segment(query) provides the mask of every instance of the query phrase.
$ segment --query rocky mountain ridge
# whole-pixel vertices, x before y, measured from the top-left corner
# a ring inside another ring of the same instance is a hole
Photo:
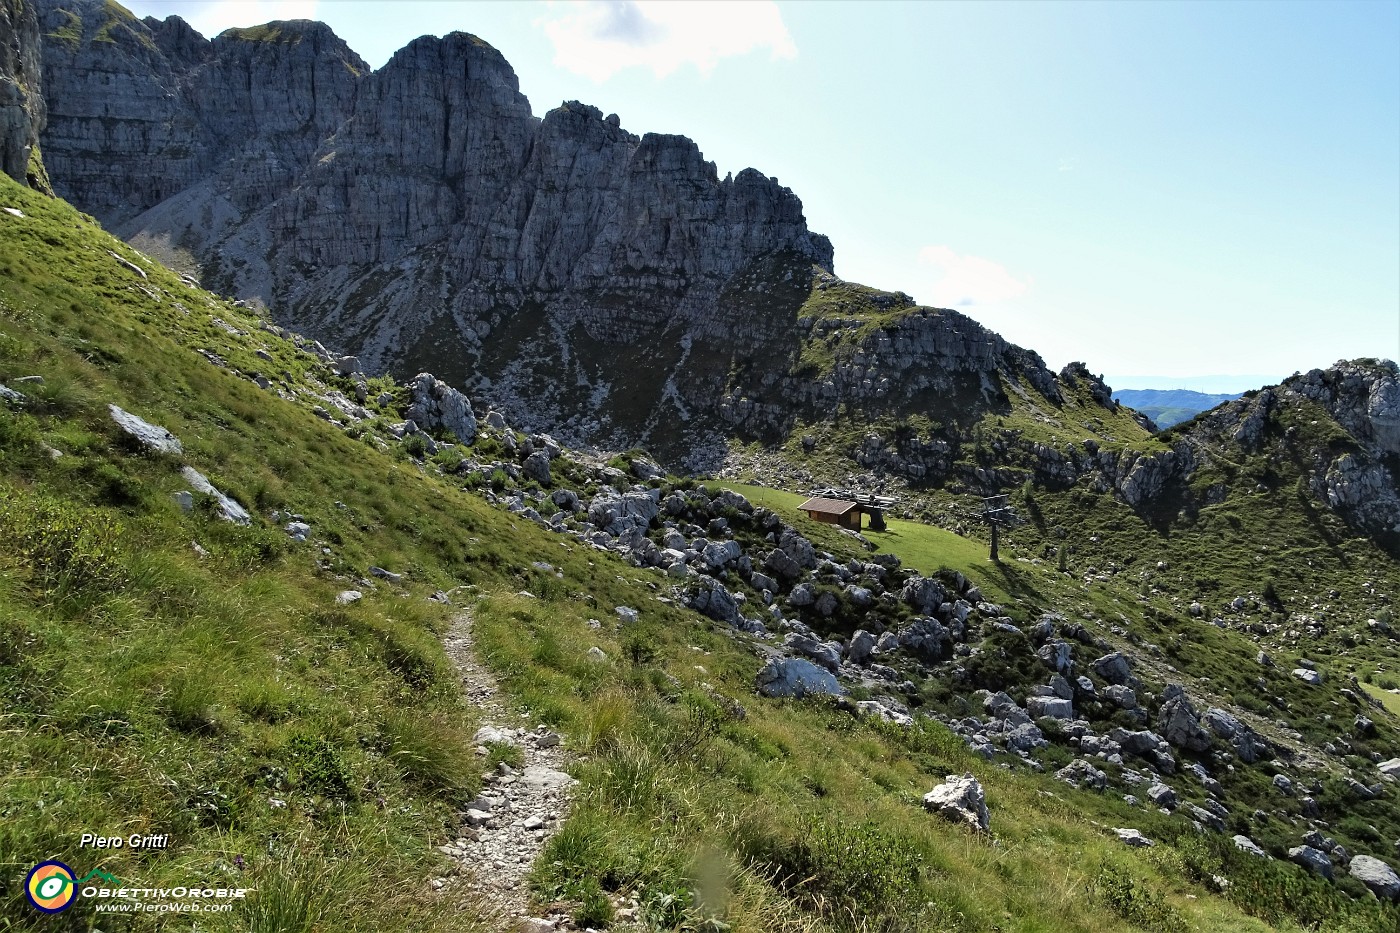
[[[753,168],[724,178],[686,137],[628,133],[615,116],[573,101],[535,118],[508,63],[483,40],[461,33],[416,39],[373,73],[325,25],[275,22],[205,40],[177,18],[140,21],[98,0],[42,0],[46,71],[53,111],[46,136],[61,194],[145,251],[232,295],[264,303],[281,321],[359,356],[366,371],[433,372],[490,399],[524,424],[555,431],[571,441],[621,448],[643,444],[671,462],[714,466],[728,435],[771,440],[803,417],[826,417],[844,404],[870,412],[912,409],[939,397],[984,408],[1000,403],[1002,375],[1024,382],[1053,402],[1059,390],[1042,361],[954,312],[915,308],[905,297],[877,295],[878,328],[867,313],[808,313],[814,297],[838,287],[829,240],[808,230],[797,195]],[[840,366],[811,365],[812,348],[851,342]]]
[[[1315,500],[1338,513],[1350,526],[1388,546],[1392,553],[1400,549],[1400,495],[1396,495],[1400,471],[1400,366],[1389,360],[1339,361],[1327,370],[1315,369],[1207,412],[1175,433],[1204,460],[1254,457],[1261,463],[1253,478],[1261,488],[1276,485],[1296,472],[1300,488]]]

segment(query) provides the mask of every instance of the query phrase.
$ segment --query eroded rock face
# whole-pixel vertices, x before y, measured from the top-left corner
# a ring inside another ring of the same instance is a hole
[[[178,18],[137,20],[118,6],[98,0],[43,0],[44,72],[49,97],[57,103],[43,140],[55,152],[50,167],[59,193],[138,245],[185,249],[202,261],[213,244],[249,220],[248,215],[287,190],[311,164],[319,146],[348,117],[360,77],[369,67],[325,25],[306,21],[278,22],[251,29],[230,29],[210,42]]]
[[[21,182],[29,181],[30,156],[46,123],[46,105],[42,90],[39,22],[35,6],[27,0],[0,0],[0,171]]]

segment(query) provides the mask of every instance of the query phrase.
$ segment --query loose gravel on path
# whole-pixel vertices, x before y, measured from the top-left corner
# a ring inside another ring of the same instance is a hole
[[[472,902],[488,904],[501,930],[565,930],[574,928],[563,916],[545,916],[530,913],[526,877],[540,850],[568,816],[570,788],[577,782],[562,770],[570,760],[559,735],[541,725],[531,729],[524,724],[522,715],[505,707],[495,678],[476,658],[470,614],[459,615],[444,640],[446,651],[457,669],[466,699],[479,711],[481,728],[475,737],[483,757],[486,743],[503,742],[518,747],[522,755],[522,768],[503,765],[484,776],[482,793],[463,810],[457,836],[439,849],[462,867],[458,882],[474,895]]]

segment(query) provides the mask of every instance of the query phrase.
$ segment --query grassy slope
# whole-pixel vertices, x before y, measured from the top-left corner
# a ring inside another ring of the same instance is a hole
[[[242,312],[182,284],[65,207],[0,179],[0,201],[28,215],[0,217],[0,381],[42,374],[23,412],[0,411],[0,709],[0,929],[57,928],[25,907],[17,885],[30,864],[49,856],[144,883],[171,884],[191,877],[258,888],[244,909],[200,919],[200,930],[473,929],[472,908],[455,894],[425,895],[424,879],[443,870],[431,846],[452,830],[452,809],[474,791],[480,764],[466,746],[474,724],[437,641],[450,610],[422,598],[438,588],[475,594],[482,652],[534,720],[559,724],[583,755],[579,807],[536,870],[539,895],[572,899],[583,916],[605,916],[602,889],[639,889],[657,927],[698,929],[706,916],[722,916],[737,930],[814,929],[1100,931],[1123,929],[1263,929],[1198,882],[1228,862],[1240,903],[1332,905],[1331,889],[1286,869],[1279,876],[1188,836],[1144,854],[1120,848],[1106,827],[1131,824],[1163,840],[1178,838],[1180,822],[970,758],[959,741],[934,724],[909,733],[860,722],[824,705],[758,701],[750,690],[759,659],[723,631],[660,599],[659,580],[487,506],[421,466],[308,414],[316,399],[281,400],[197,354],[205,348],[246,372],[285,373],[285,388],[304,392],[331,374]],[[256,513],[246,530],[219,523],[204,506],[184,515],[169,497],[184,486],[173,460],[133,451],[105,416],[109,401],[166,426],[184,441],[187,461]],[[946,773],[969,769],[986,784],[997,841],[976,838],[926,817],[916,799]],[[82,831],[172,833],[167,851],[77,850]],[[356,605],[337,609],[333,598],[374,563],[408,575],[402,589],[381,584]],[[273,508],[305,515],[313,542],[296,546],[266,517]],[[643,610],[635,630],[613,626],[619,604]],[[63,921],[80,930],[92,919],[82,902]],[[147,269],[144,279],[112,259],[110,249]],[[1251,877],[1267,880],[1267,899],[1249,898]],[[583,660],[594,644],[612,660],[600,666]],[[139,917],[130,929],[163,928],[159,918]],[[563,576],[531,567],[545,559]]]

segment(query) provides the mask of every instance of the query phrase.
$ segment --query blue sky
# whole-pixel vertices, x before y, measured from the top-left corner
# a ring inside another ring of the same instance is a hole
[[[209,36],[228,26],[299,17],[325,20],[375,68],[418,34],[472,31],[504,52],[537,114],[573,98],[619,114],[627,129],[688,134],[723,173],[752,166],[780,179],[803,199],[810,227],[833,238],[838,275],[963,311],[1058,366],[1079,358],[1116,385],[1165,384],[1154,377],[1238,376],[1239,389],[1356,356],[1400,357],[1400,2],[1059,3],[1035,2],[571,3],[318,0],[127,0],[138,15],[180,14]]]

